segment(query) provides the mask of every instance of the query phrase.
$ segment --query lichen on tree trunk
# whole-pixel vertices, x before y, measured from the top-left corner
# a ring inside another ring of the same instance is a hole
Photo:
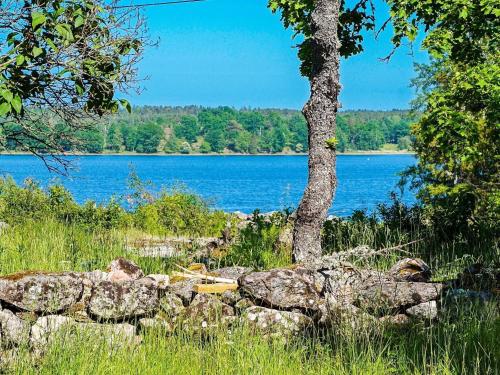
[[[340,88],[339,78],[340,44],[337,32],[340,7],[340,0],[318,0],[314,10],[311,15],[313,35],[311,39],[312,67],[310,78],[311,95],[309,100],[303,108],[303,113],[308,123],[309,135],[309,168],[308,183],[298,210],[293,237],[293,257],[295,262],[303,262],[321,256],[321,229],[333,200],[336,187],[336,157],[334,148],[336,128],[336,116],[338,108],[338,95]]]

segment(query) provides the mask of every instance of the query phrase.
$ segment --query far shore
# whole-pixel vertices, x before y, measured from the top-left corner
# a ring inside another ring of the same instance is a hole
[[[188,154],[178,153],[142,153],[130,152],[112,153],[105,152],[101,153],[67,153],[66,156],[307,156],[307,153],[257,153],[253,154],[243,153],[192,153]],[[360,156],[365,155],[413,155],[416,153],[412,151],[373,150],[369,151],[357,151],[337,152],[337,155],[356,155]],[[0,152],[0,156],[31,155],[29,152],[6,152]]]

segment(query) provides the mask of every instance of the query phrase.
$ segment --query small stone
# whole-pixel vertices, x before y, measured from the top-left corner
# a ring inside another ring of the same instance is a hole
[[[339,302],[331,295],[327,294],[325,297],[325,303],[320,306],[321,316],[319,322],[324,325],[328,326],[349,327],[355,330],[359,330],[373,326],[376,321],[376,318],[356,306],[343,302]]]
[[[252,268],[246,267],[232,266],[234,267],[227,267],[214,270],[210,272],[210,273],[219,277],[237,280],[241,277],[252,272]]]
[[[234,316],[234,309],[230,306],[221,302],[216,296],[209,294],[197,294],[191,304],[187,307],[179,318],[181,319],[184,329],[191,331],[198,332],[211,328],[216,328],[222,325],[226,325],[232,316]]]
[[[194,293],[193,287],[201,281],[197,279],[187,279],[189,280],[184,280],[174,283],[170,284],[168,290],[182,299],[185,306],[189,305],[193,299]]]
[[[159,317],[154,317],[156,318],[143,318],[139,320],[139,325],[141,329],[150,329],[162,331],[167,332],[171,332],[174,330],[174,326],[172,322],[169,322],[164,319]]]
[[[254,306],[247,309],[242,316],[242,322],[261,334],[273,337],[287,337],[299,334],[312,325],[313,323],[312,319],[301,313],[286,311],[281,311],[258,306]]]
[[[43,351],[56,337],[61,336],[65,338],[70,337],[81,337],[86,335],[90,336],[89,339],[104,339],[113,345],[117,344],[136,343],[138,339],[135,334],[136,330],[134,326],[130,324],[108,324],[86,323],[79,323],[68,317],[52,315],[39,318],[33,326],[31,330],[31,344],[37,352]]]
[[[397,281],[425,282],[429,282],[432,274],[430,268],[422,259],[416,258],[405,258],[394,265],[389,271],[389,275],[393,277]]]
[[[30,329],[31,328],[29,323],[19,318],[15,314],[8,310],[0,310],[0,326],[1,338],[3,342],[12,345],[19,346],[24,344],[29,341]]]
[[[429,301],[412,307],[407,309],[406,313],[413,318],[424,320],[434,320],[438,315],[438,310],[436,301]]]
[[[7,223],[3,221],[0,221],[0,234],[2,234],[2,233],[10,228],[10,225]]]
[[[255,306],[254,302],[251,300],[247,298],[242,298],[244,299],[239,300],[235,305],[236,310],[240,312],[241,311],[248,309],[250,307]]]
[[[117,258],[111,262],[111,263],[108,267],[109,276],[109,280],[113,282],[127,281],[132,280],[136,280],[145,276],[143,272],[138,265],[131,261],[124,258]]]
[[[31,329],[31,336],[30,341],[32,346],[39,349],[44,348],[54,336],[56,334],[60,332],[64,329],[69,329],[70,326],[76,324],[76,321],[71,318],[62,316],[54,315],[45,316],[38,319]]]
[[[407,315],[403,314],[398,314],[396,315],[390,315],[379,318],[380,323],[387,325],[395,326],[396,327],[403,326],[407,325],[410,321],[410,319]]]
[[[162,290],[166,290],[170,284],[170,278],[168,275],[158,274],[152,274],[145,277],[148,278],[149,278],[155,281],[157,284],[158,289]]]
[[[185,308],[182,300],[174,294],[168,293],[161,298],[159,303],[160,309],[164,315],[173,320],[184,311]]]
[[[221,298],[220,296],[222,302],[227,304],[233,306],[241,299],[241,297],[240,293],[236,290],[237,291],[232,291],[228,290],[221,294]]]

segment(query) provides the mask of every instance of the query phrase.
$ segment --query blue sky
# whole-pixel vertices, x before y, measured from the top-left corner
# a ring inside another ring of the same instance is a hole
[[[147,8],[146,14],[151,37],[160,41],[158,47],[149,47],[139,68],[140,77],[149,79],[142,82],[143,92],[139,95],[131,95],[133,105],[194,105],[213,106],[226,105],[235,107],[300,108],[307,99],[309,88],[307,80],[300,76],[298,60],[291,31],[284,29],[278,16],[271,13],[266,6],[267,0],[207,0],[207,2]],[[341,70],[343,87],[341,98],[343,109],[382,109],[407,108],[413,94],[408,82],[413,76],[413,63],[425,61],[426,57],[416,46],[412,55],[407,47],[399,49],[388,64],[377,60],[391,51],[390,37],[392,32],[388,29],[376,42],[371,33],[366,37],[365,52],[342,62]],[[388,14],[382,1],[376,0],[378,20],[381,24]],[[135,4],[154,2],[154,0],[137,0]]]

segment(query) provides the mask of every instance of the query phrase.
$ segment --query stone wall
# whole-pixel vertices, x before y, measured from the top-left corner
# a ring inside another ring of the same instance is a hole
[[[213,270],[209,273],[201,267],[197,274],[235,280],[237,287],[218,293],[198,293],[203,280],[196,278],[183,279],[176,276],[177,281],[171,283],[169,275],[147,275],[134,263],[121,258],[112,262],[106,271],[53,273],[27,272],[0,277],[0,342],[4,348],[27,344],[40,352],[57,333],[69,329],[73,332],[89,332],[114,341],[118,338],[135,343],[140,342],[140,331],[147,329],[158,329],[170,334],[177,329],[198,333],[244,324],[259,334],[285,337],[302,333],[314,327],[348,324],[355,327],[368,324],[406,324],[415,319],[429,322],[438,318],[444,292],[457,284],[430,283],[430,269],[419,259],[406,259],[398,263],[387,273],[366,269],[356,269],[348,265],[301,267],[255,272],[245,267],[232,267]]]

